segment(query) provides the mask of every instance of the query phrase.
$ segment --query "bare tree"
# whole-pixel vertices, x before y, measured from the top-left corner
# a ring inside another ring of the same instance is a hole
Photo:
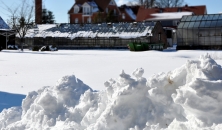
[[[32,26],[34,22],[33,23],[34,17],[33,19],[34,13],[34,1],[31,2],[27,0],[22,0],[20,5],[19,3],[15,8],[10,7],[3,2],[2,2],[5,6],[5,8],[8,12],[9,19],[7,21],[9,25],[12,29],[16,31],[17,35],[15,36],[18,37],[20,40],[21,49],[23,52],[23,47],[25,36],[27,33],[28,29]]]
[[[141,5],[145,7],[146,8],[151,8],[155,6],[155,4],[156,0],[138,0],[139,5]]]
[[[155,4],[156,4],[156,6],[161,8],[170,7],[178,7],[183,5],[184,4],[184,0],[157,0]]]

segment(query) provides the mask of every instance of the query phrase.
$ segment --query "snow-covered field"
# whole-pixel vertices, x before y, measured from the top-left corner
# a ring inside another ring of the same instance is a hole
[[[222,98],[220,95],[222,88],[222,51],[158,51],[132,52],[124,50],[117,51],[113,50],[60,50],[57,52],[33,52],[26,50],[24,52],[3,50],[0,54],[0,84],[1,98],[6,99],[4,95],[9,95],[7,99],[12,97],[11,101],[5,100],[0,100],[0,106],[8,106],[13,99],[18,98],[22,99],[22,95],[14,95],[21,94],[27,95],[23,101],[21,107],[12,108],[3,110],[0,114],[0,128],[5,129],[19,130],[30,129],[74,129],[80,130],[84,129],[93,130],[125,130],[131,128],[130,130],[148,130],[161,129],[176,130],[183,129],[187,130],[202,129],[222,129],[222,119],[220,115],[222,114]],[[11,102],[11,106],[16,105]]]

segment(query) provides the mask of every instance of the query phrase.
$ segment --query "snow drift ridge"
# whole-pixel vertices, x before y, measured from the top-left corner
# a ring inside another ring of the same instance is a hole
[[[111,79],[104,83],[106,90],[99,92],[94,91],[74,76],[66,76],[59,80],[54,87],[45,87],[37,91],[30,92],[23,101],[21,108],[12,108],[3,110],[0,114],[0,128],[13,130],[36,129],[71,130],[69,129],[88,130],[128,130],[156,130],[161,129],[176,130],[181,129],[185,130],[206,129],[222,129],[222,117],[220,116],[222,112],[222,97],[220,94],[222,91],[222,68],[207,54],[198,59],[189,61],[184,65],[168,73],[160,73],[148,79],[142,77],[144,71],[142,68],[136,69],[133,73],[134,78],[122,71],[117,79]]]

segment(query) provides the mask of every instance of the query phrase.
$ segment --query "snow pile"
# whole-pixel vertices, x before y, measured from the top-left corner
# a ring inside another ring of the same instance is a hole
[[[144,71],[142,68],[136,69],[133,73],[134,78],[122,71],[117,79],[111,79],[104,83],[106,90],[99,92],[95,92],[81,81],[74,76],[65,76],[53,87],[45,87],[35,92],[30,92],[23,101],[21,109],[17,108],[13,108],[3,111],[0,115],[0,128],[21,130],[28,129],[43,129],[66,130],[70,129],[87,130],[124,130],[128,129],[133,130],[157,130],[161,129],[172,130],[184,129],[182,130],[217,129],[222,129],[222,103],[222,97],[220,94],[222,91],[222,68],[207,54],[196,60],[189,61],[184,65],[168,73],[160,73],[147,80],[143,75]]]

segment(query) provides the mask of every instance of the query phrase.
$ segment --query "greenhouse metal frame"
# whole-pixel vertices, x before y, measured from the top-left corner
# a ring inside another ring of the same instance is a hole
[[[179,25],[178,24],[177,33],[177,48],[178,50],[183,49],[222,49],[222,14],[210,14],[206,15],[199,15],[187,16],[183,16]]]

